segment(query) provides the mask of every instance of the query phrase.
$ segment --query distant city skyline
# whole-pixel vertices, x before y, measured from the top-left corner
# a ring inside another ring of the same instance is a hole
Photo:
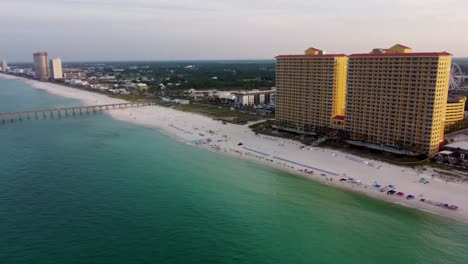
[[[318,47],[330,53],[359,53],[370,52],[373,48],[384,47],[397,43],[414,47],[416,51],[446,51],[457,57],[468,57],[467,37],[463,34],[468,24],[468,2],[457,0],[405,0],[385,1],[363,0],[350,1],[282,0],[216,0],[195,1],[185,0],[65,0],[18,0],[0,2],[0,34],[2,38],[0,57],[12,62],[31,62],[31,54],[39,50],[46,50],[53,56],[61,57],[65,61],[171,60],[270,59],[279,54],[302,54],[305,46]]]

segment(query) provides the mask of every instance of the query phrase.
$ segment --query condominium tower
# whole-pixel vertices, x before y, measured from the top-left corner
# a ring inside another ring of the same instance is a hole
[[[389,49],[375,49],[369,54],[353,54],[349,56],[348,67],[345,128],[347,132],[351,143],[403,154],[425,154],[430,156],[436,154],[443,139],[444,127],[451,61],[451,54],[443,52],[412,53],[409,47],[397,44]]]
[[[51,59],[50,61],[50,65],[51,77],[53,80],[62,79],[63,79],[62,64],[62,62],[60,58],[55,58],[57,59]]]
[[[312,132],[317,130],[332,127],[334,119],[341,120],[343,119],[345,105],[345,90],[347,57],[343,54],[326,54],[321,50],[309,47],[303,55],[281,55],[276,57],[277,61],[276,68],[276,84],[277,88],[276,105],[275,113],[278,124],[283,128],[297,131]]]
[[[34,58],[34,64],[35,78],[39,80],[45,81],[49,80],[50,77],[48,59],[48,53],[43,51],[42,52],[38,52],[33,54]]]
[[[6,60],[2,60],[1,63],[3,73],[4,71],[5,73],[8,69],[8,65]]]

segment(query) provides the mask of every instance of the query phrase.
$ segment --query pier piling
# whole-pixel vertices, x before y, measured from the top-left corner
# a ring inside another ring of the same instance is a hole
[[[68,117],[69,115],[69,110],[71,110],[71,113],[74,117],[78,110],[80,115],[82,115],[85,109],[87,114],[90,114],[91,110],[95,113],[106,110],[119,109],[152,105],[154,105],[150,103],[130,103],[124,103],[112,104],[100,105],[84,106],[74,107],[60,108],[39,110],[27,111],[10,112],[6,112],[0,113],[1,119],[2,124],[6,124],[8,120],[13,124],[16,120],[23,121],[23,118],[28,118],[26,119],[31,120],[33,113],[35,119],[38,120],[41,113],[44,120],[48,117],[53,119],[55,115],[62,119],[63,116]],[[64,111],[64,113],[61,112]]]

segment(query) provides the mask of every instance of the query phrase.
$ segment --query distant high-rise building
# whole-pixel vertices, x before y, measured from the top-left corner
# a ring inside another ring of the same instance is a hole
[[[55,80],[64,78],[63,77],[62,66],[62,62],[60,58],[55,58],[57,59],[52,59],[50,60],[50,64],[51,78]]]
[[[86,78],[86,73],[82,72],[65,72],[63,75],[65,79],[77,79]]]
[[[345,103],[345,96],[347,57],[343,54],[326,54],[321,50],[313,48],[309,48],[302,55],[281,55],[276,57],[277,61],[276,70],[276,85],[277,89],[276,98],[276,107],[275,112],[277,121],[281,127],[305,132],[324,131],[328,128],[341,128],[343,124]]]
[[[451,54],[443,52],[412,53],[410,48],[402,45],[396,45],[388,49],[375,49],[370,53],[349,55],[348,64],[345,128],[351,143],[363,146],[405,154],[425,154],[431,156],[438,152],[440,143],[443,139],[451,61]]]
[[[2,60],[1,64],[2,66],[2,71],[5,72],[9,69],[8,68],[7,61],[6,60]]]
[[[45,81],[49,80],[50,77],[48,59],[48,53],[44,51],[40,52],[38,52],[33,54],[34,58],[34,64],[35,78],[39,80]]]

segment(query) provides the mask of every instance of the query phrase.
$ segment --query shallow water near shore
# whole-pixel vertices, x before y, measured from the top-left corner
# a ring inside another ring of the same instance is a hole
[[[0,125],[0,263],[468,263],[468,225],[433,215],[325,186],[250,162],[223,156],[178,142],[154,130],[116,121],[103,114],[92,114],[61,119],[24,121],[20,123]],[[0,112],[48,108],[82,104],[75,100],[58,97],[33,88],[21,81],[0,79]]]

